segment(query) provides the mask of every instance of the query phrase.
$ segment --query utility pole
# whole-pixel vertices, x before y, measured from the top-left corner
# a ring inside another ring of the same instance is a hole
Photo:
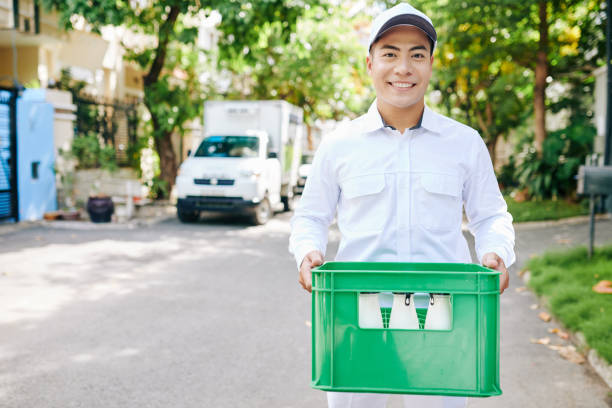
[[[612,0],[606,0],[606,54],[607,77],[606,122],[604,160],[604,165],[612,165],[612,66],[611,62],[612,52]],[[612,213],[612,196],[609,195],[604,205],[608,212]]]

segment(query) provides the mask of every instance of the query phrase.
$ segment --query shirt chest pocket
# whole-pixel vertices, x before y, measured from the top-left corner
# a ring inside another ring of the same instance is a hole
[[[341,185],[343,204],[341,208],[343,211],[339,209],[338,216],[339,227],[347,232],[370,233],[374,233],[382,231],[385,219],[389,216],[386,209],[388,199],[387,195],[385,177],[382,173],[378,175],[369,175],[354,177],[345,181]]]
[[[419,179],[419,183],[415,192],[416,200],[416,224],[433,231],[447,231],[456,228],[460,228],[462,217],[462,193],[460,180],[457,176],[436,174],[422,174]]]

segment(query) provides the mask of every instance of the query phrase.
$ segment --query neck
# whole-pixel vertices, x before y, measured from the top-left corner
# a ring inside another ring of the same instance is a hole
[[[424,109],[424,102],[422,101],[406,108],[401,108],[386,104],[379,99],[377,99],[377,107],[379,112],[386,124],[392,126],[401,133],[404,133],[405,129],[410,129],[418,124],[422,116]]]

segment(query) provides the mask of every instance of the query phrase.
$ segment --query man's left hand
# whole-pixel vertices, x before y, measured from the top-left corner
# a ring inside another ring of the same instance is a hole
[[[500,279],[500,294],[502,294],[509,284],[509,275],[506,267],[504,262],[497,254],[493,252],[489,252],[484,255],[482,259],[482,265],[484,266],[501,272]]]

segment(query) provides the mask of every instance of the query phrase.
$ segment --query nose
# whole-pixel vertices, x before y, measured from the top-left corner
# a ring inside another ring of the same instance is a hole
[[[398,59],[396,64],[394,68],[396,74],[401,75],[408,75],[412,74],[413,68],[412,64],[409,57],[405,57],[407,58],[402,58]]]

